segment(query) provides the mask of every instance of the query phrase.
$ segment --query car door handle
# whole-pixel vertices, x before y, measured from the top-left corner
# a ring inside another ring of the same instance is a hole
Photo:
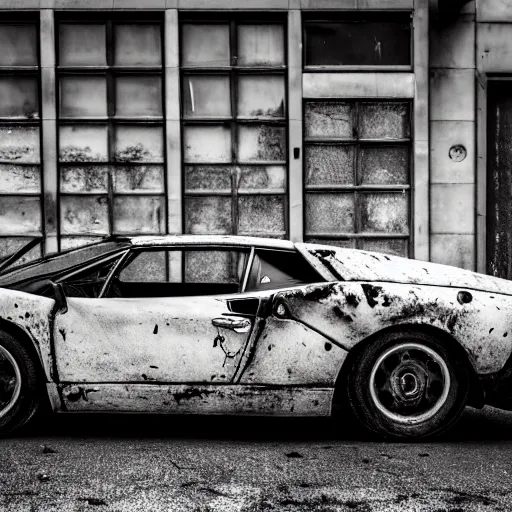
[[[216,318],[212,320],[212,323],[215,327],[228,329],[233,330],[236,332],[248,332],[251,327],[251,323],[248,319],[244,318],[235,318],[224,317],[220,318]]]

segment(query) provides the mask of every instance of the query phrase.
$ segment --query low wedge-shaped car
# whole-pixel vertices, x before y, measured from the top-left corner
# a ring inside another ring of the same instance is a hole
[[[512,410],[512,282],[440,265],[363,251],[269,239],[228,236],[180,236],[112,238],[20,265],[22,251],[0,263],[0,430],[4,435],[27,422],[42,405],[59,412],[137,412],[190,414],[329,416],[334,410],[351,411],[367,429],[387,439],[420,439],[439,434],[456,422],[466,404],[481,407],[486,404]]]

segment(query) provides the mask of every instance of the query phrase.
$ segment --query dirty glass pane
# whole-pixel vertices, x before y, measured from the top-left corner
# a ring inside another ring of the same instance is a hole
[[[62,196],[60,200],[60,225],[62,234],[106,234],[109,232],[108,219],[108,200],[106,196]]]
[[[159,25],[143,24],[115,24],[115,53],[114,57],[115,65],[120,66],[156,66],[162,64],[161,49],[161,30]]]
[[[311,238],[307,237],[306,240],[307,243],[311,243],[323,245],[328,245],[343,248],[355,248],[356,244],[354,239],[343,239],[345,240],[337,239],[325,239]]]
[[[165,202],[163,197],[157,196],[117,196],[114,200],[114,232],[122,234],[163,234],[165,230]]]
[[[347,145],[314,145],[305,147],[305,168],[306,174],[305,179],[306,185],[354,185],[355,146]]]
[[[286,160],[286,131],[284,127],[271,125],[252,126],[238,126],[238,133],[239,142],[238,153],[238,160],[241,162],[264,161],[282,161]]]
[[[286,185],[286,167],[282,166],[267,166],[263,167],[249,166],[240,168],[240,174],[238,190],[241,191],[248,191],[257,189],[264,190],[271,190],[284,193]]]
[[[362,184],[406,184],[409,182],[410,148],[403,146],[376,146],[361,148],[360,157],[360,175]]]
[[[230,66],[229,34],[229,25],[219,25],[183,24],[182,29],[182,66],[205,67],[209,67]]]
[[[166,269],[167,265],[167,251],[142,251],[120,272],[119,276],[120,282],[165,282],[167,273]]]
[[[108,161],[107,144],[107,127],[104,125],[62,125],[59,130],[59,155],[60,161],[67,162]]]
[[[387,102],[381,102],[377,103],[364,103],[360,104],[359,121],[359,137],[365,139],[374,139],[378,138],[393,139],[405,139],[410,137],[410,109],[408,103]]]
[[[317,233],[327,233],[331,234],[348,233],[354,232],[354,197],[352,193],[339,193],[323,194],[306,194],[306,232],[310,234]]]
[[[354,105],[350,103],[334,102],[307,102],[305,105],[305,119],[306,137],[337,138],[342,138],[351,139],[355,138],[354,125]]]
[[[6,164],[0,164],[0,193],[14,193],[18,192],[23,193],[41,193],[41,187],[40,168],[37,166],[21,166]]]
[[[277,76],[273,75],[267,76],[262,75],[254,76],[245,76],[239,76],[238,116],[243,117],[285,117],[285,91],[284,76]]]
[[[106,76],[81,76],[62,76],[60,79],[60,115],[63,117],[99,117],[107,115],[107,107]]]
[[[408,255],[408,240],[404,239],[362,239],[360,242],[361,248],[368,251],[377,252],[388,254],[407,257]]]
[[[185,251],[185,282],[194,283],[214,283],[218,284],[225,283],[237,283],[238,281],[235,271],[236,259],[237,254],[235,252],[223,251]]]
[[[0,259],[13,254],[28,244],[32,239],[32,237],[2,237],[0,240]],[[11,268],[12,268],[34,260],[42,256],[41,245],[40,243],[22,256]]]
[[[359,22],[348,21],[330,22],[306,22],[305,27],[305,65],[373,66],[388,65],[409,65],[411,61],[411,24],[409,15],[401,16],[396,14],[396,21],[388,20],[368,20],[361,16]]]
[[[10,161],[18,163],[39,163],[40,159],[40,147],[39,128],[35,126],[0,125],[0,161]]]
[[[184,129],[184,160],[191,163],[196,162],[200,163],[203,162],[231,162],[231,132],[229,127],[219,126],[186,126]]]
[[[405,193],[365,193],[360,195],[359,199],[360,203],[361,227],[362,232],[393,233],[399,233],[408,234],[408,228],[409,196]]]
[[[116,103],[115,114],[118,116],[162,116],[162,83],[160,76],[118,76],[115,81],[116,85]]]
[[[230,234],[232,230],[231,203],[231,197],[185,197],[185,232],[188,234]]]
[[[164,175],[162,166],[142,165],[136,165],[128,167],[116,167],[114,170],[114,191],[118,193],[123,192],[164,192]]]
[[[5,76],[0,78],[0,117],[10,117],[37,118],[39,114],[37,80],[31,77],[18,77]]]
[[[161,126],[118,125],[116,128],[115,153],[115,159],[119,162],[153,162],[158,163],[163,162],[163,131]]]
[[[239,211],[238,234],[244,234],[251,235],[262,234],[260,235],[271,234],[282,235],[285,231],[284,196],[259,195],[257,196],[238,196]]]
[[[183,115],[190,118],[199,117],[231,117],[230,88],[229,76],[202,76],[190,75],[183,77],[182,86]]]
[[[231,182],[231,167],[217,166],[185,166],[185,190],[210,190],[230,192],[232,187]]]
[[[237,64],[240,66],[282,66],[285,64],[284,41],[284,27],[281,25],[247,25],[243,24],[238,26],[238,55]]]
[[[0,66],[35,66],[38,64],[37,47],[37,32],[35,24],[26,25],[20,24],[15,24],[3,25],[0,25]]]
[[[101,24],[59,24],[59,65],[64,66],[106,66],[106,38],[105,25]]]
[[[60,246],[61,252],[68,249],[72,249],[100,241],[102,237],[95,236],[97,237],[88,236],[82,237],[84,236],[75,236],[71,237],[61,237],[60,242]]]
[[[32,234],[37,235],[41,233],[41,211],[40,200],[38,197],[8,196],[3,196],[0,202],[0,234],[20,234],[18,235]]]
[[[64,193],[106,193],[108,190],[108,176],[109,168],[104,166],[93,166],[75,167],[77,166],[68,167],[62,166],[60,169],[60,191]]]

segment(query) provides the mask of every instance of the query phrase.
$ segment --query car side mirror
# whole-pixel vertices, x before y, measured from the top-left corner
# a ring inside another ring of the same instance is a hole
[[[55,303],[55,314],[59,313],[62,314],[66,313],[68,310],[68,306],[66,296],[62,284],[58,283],[53,283],[52,281],[52,285]]]

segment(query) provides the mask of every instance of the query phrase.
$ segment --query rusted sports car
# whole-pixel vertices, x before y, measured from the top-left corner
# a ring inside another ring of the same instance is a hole
[[[482,407],[485,403],[512,410],[512,282],[454,268],[370,252],[277,240],[228,236],[169,236],[112,238],[20,265],[16,263],[23,251],[0,263],[0,430],[4,434],[26,423],[41,406],[48,405],[55,411],[89,411],[310,416],[329,416],[335,408],[353,412],[365,427],[384,438],[420,439],[441,433],[456,421],[466,404]]]

